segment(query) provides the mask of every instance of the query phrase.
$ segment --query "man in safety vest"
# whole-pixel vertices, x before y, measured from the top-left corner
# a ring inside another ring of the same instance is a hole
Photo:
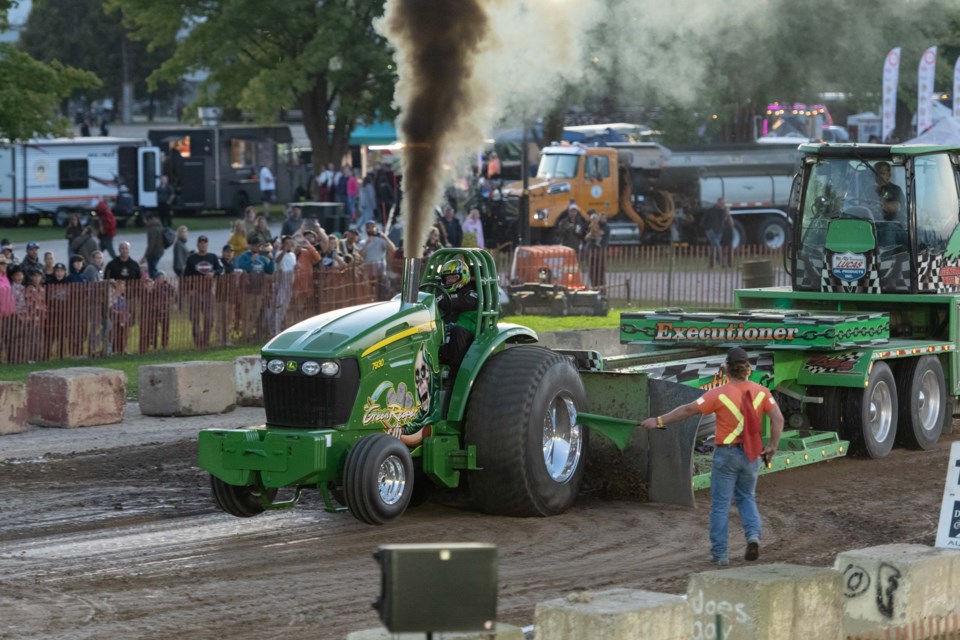
[[[648,418],[641,423],[648,429],[662,429],[671,422],[678,422],[698,414],[716,413],[715,447],[711,475],[711,494],[710,537],[713,562],[720,566],[728,566],[728,518],[731,501],[735,498],[747,542],[745,560],[754,562],[759,556],[759,544],[761,533],[761,520],[756,504],[755,493],[761,458],[768,460],[776,452],[784,423],[782,414],[769,389],[748,380],[751,370],[748,354],[741,348],[735,347],[727,352],[726,367],[729,382],[706,393],[695,401],[681,406],[662,416]],[[763,446],[760,433],[760,423],[764,413],[770,418],[771,430],[769,442]]]

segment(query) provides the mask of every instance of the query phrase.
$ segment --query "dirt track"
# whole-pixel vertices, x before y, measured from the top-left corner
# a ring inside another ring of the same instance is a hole
[[[500,620],[517,625],[532,625],[534,604],[576,590],[622,586],[682,594],[689,573],[708,570],[708,492],[698,493],[699,507],[692,509],[603,501],[586,493],[567,514],[549,519],[513,519],[484,516],[466,507],[427,503],[386,527],[366,527],[347,514],[326,514],[316,494],[308,494],[298,508],[243,520],[220,513],[210,501],[205,475],[195,467],[195,442],[193,437],[176,442],[0,461],[0,638],[281,638],[342,639],[349,632],[380,625],[371,603],[379,589],[378,567],[370,555],[378,544],[397,542],[488,541],[500,546]],[[846,459],[761,478],[758,494],[766,528],[761,560],[829,566],[838,551],[892,542],[933,544],[950,443],[958,434],[944,438],[935,452],[895,451],[883,461]],[[744,542],[732,535],[731,557],[738,558]]]

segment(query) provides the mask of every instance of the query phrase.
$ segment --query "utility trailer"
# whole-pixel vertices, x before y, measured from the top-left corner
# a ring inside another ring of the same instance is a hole
[[[441,249],[422,265],[406,261],[402,293],[391,301],[338,310],[304,321],[277,336],[261,350],[266,424],[245,428],[204,430],[199,437],[199,465],[210,472],[215,501],[227,512],[242,517],[295,505],[303,490],[318,490],[328,510],[348,510],[367,524],[385,524],[420,502],[432,487],[465,488],[481,511],[499,515],[540,516],[559,514],[573,504],[586,473],[609,485],[627,485],[653,501],[693,505],[694,491],[709,485],[709,427],[695,418],[654,433],[636,427],[644,417],[659,415],[727,380],[721,364],[727,347],[747,348],[753,366],[752,379],[772,390],[786,418],[786,432],[765,473],[856,454],[882,459],[896,443],[929,450],[951,426],[951,400],[960,395],[960,230],[959,149],[948,146],[802,145],[803,163],[794,183],[797,216],[786,261],[792,286],[736,291],[737,312],[665,310],[626,313],[621,317],[620,337],[636,351],[618,358],[589,351],[557,351],[536,346],[537,334],[524,326],[501,323],[496,269],[490,255],[479,249]],[[456,320],[474,336],[460,369],[453,373],[438,360],[446,332],[437,303],[444,295],[439,266],[455,256],[465,261],[477,285],[479,307]]]
[[[296,200],[296,195],[304,193],[304,171],[292,161],[292,137],[288,126],[207,125],[158,128],[149,130],[148,137],[163,153],[163,172],[169,179],[177,194],[174,206],[177,211],[191,216],[205,210],[225,210],[241,215],[248,205],[261,205],[262,199],[259,178],[259,170],[264,164],[270,167],[275,180],[275,202],[288,202]]]

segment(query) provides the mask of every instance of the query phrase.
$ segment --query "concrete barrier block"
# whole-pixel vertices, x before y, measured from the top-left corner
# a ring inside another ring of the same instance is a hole
[[[235,359],[234,368],[234,374],[236,393],[236,403],[240,406],[248,406],[263,407],[264,403],[261,376],[261,356],[241,356]]]
[[[871,634],[878,631],[926,624],[940,619],[955,621],[960,611],[960,555],[957,551],[914,544],[891,544],[844,552],[838,555],[834,567],[843,577],[843,632],[852,636]]]
[[[687,600],[693,616],[693,627],[689,637],[695,639],[719,638],[734,640],[757,640],[773,638],[780,640],[840,640],[841,636],[842,599],[840,574],[830,569],[781,564],[767,564],[693,574],[688,583]]]
[[[122,371],[95,367],[77,367],[51,370],[33,373],[28,377],[27,391],[29,422],[38,426],[72,428],[119,423],[124,419],[126,404],[126,375]]]
[[[189,362],[142,366],[138,369],[140,410],[144,415],[157,416],[188,416],[218,414],[232,410],[236,405],[236,391],[234,381],[234,363],[227,361],[195,361]]]
[[[524,640],[525,636],[520,628],[510,625],[497,623],[493,631],[487,632],[444,632],[436,635],[446,640]],[[424,640],[424,633],[405,633],[393,634],[383,628],[352,632],[346,636],[346,640]]]
[[[535,610],[536,640],[579,640],[585,638],[602,638],[606,640],[631,640],[637,638],[656,638],[660,640],[688,640],[693,622],[692,616],[684,598],[679,596],[639,590],[619,588],[605,591],[574,593],[567,597],[537,604]]]
[[[15,382],[0,382],[0,435],[20,433],[27,429],[28,419],[27,388],[25,383]]]

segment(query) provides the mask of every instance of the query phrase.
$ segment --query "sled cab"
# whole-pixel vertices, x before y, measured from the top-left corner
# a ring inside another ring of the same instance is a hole
[[[797,186],[799,195],[791,255],[794,290],[845,293],[926,293],[949,292],[960,290],[960,193],[958,189],[958,155],[960,148],[922,145],[841,145],[818,144],[799,147],[805,155]]]

